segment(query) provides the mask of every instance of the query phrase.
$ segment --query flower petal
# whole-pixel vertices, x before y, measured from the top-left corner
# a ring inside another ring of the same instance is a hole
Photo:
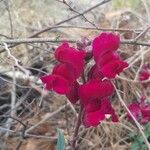
[[[146,123],[150,121],[150,105],[146,105],[143,107],[141,107],[142,119],[142,123]]]
[[[45,84],[46,85],[46,89],[49,90],[51,90],[53,86],[53,76],[51,75],[47,75],[40,77],[40,78],[44,85]]]
[[[128,63],[125,62],[120,60],[114,60],[110,62],[109,62],[106,64],[101,68],[100,69],[100,70],[103,74],[104,76],[111,79],[116,77],[116,75],[123,71],[127,66],[128,68]]]
[[[113,86],[110,81],[107,80],[101,81],[94,79],[92,80],[91,80],[84,84],[79,87],[79,95],[81,102],[82,105],[84,106],[88,104],[90,100],[104,97],[112,95],[114,87],[113,89]]]
[[[118,122],[118,118],[115,112],[115,111],[112,106],[109,99],[106,97],[107,98],[103,98],[102,101],[101,106],[102,104],[102,109],[105,109],[103,111],[105,112],[105,116],[107,114],[111,115],[113,123],[114,122]]]
[[[100,111],[102,110],[97,110],[99,111],[85,113],[83,117],[83,123],[85,127],[88,127],[86,128],[93,126],[91,127],[96,127],[100,122],[100,121],[105,119],[105,115],[104,112]]]
[[[99,98],[95,99],[89,100],[89,103],[84,107],[84,111],[87,112],[92,112],[97,111],[101,109],[101,100],[102,99]]]
[[[55,54],[56,59],[61,62],[63,63],[67,63],[71,65],[76,71],[76,76],[77,74],[78,78],[83,70],[84,64],[85,52],[83,51],[79,51],[72,47],[69,47],[69,44],[66,42],[64,43],[56,49]]]
[[[139,72],[139,77],[140,81],[143,81],[149,79],[150,75],[149,71],[148,70],[144,70],[144,69]]]
[[[93,45],[92,43],[93,49],[93,54],[95,61],[99,58],[100,54],[101,56],[105,53],[109,51],[113,52],[117,50],[119,48],[120,40],[119,36],[112,33],[101,33],[100,35],[93,40]]]
[[[61,76],[59,75],[46,75],[48,76],[44,76],[40,78],[45,85],[46,83],[46,87],[44,87],[48,90],[52,90],[51,89],[60,94],[64,94],[68,93],[70,89],[70,85],[68,81]]]
[[[139,119],[139,117],[141,113],[141,111],[139,103],[135,102],[131,104],[128,106],[128,107],[131,112],[136,119]],[[128,115],[127,115],[130,120],[131,118],[130,114],[129,113]]]
[[[65,63],[61,63],[61,64],[56,65],[53,70],[52,74],[59,75],[66,79],[67,80],[71,83],[75,81],[77,78],[76,74],[75,76],[75,70],[71,67],[73,66],[69,66],[71,65]]]
[[[112,116],[112,120],[113,122],[117,122],[118,120],[118,119],[117,115],[116,115],[114,110],[111,105],[110,101],[107,97],[100,100],[99,98],[99,101],[101,101],[101,108],[95,111],[88,111],[87,108],[85,109],[83,119],[83,125],[84,123],[85,127],[89,127],[91,126],[96,127],[99,123],[105,119],[105,115],[108,114],[110,114]],[[93,106],[92,104],[91,108]]]
[[[105,53],[102,57],[101,55],[99,59],[97,59],[96,63],[98,67],[101,67],[110,62],[116,60],[120,60],[120,57],[117,53],[113,52],[110,51],[110,52]]]

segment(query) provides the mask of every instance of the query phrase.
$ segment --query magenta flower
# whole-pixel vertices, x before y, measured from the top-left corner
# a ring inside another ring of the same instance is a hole
[[[85,107],[83,119],[83,123],[85,126],[86,127],[92,127],[90,126],[96,127],[100,122],[104,120],[107,114],[111,115],[112,119],[113,122],[117,122],[118,120],[118,119],[117,115],[116,115],[114,110],[111,105],[110,101],[107,97],[105,98],[96,100],[100,102],[99,103],[95,103],[95,105],[93,104],[91,108],[93,109],[86,108],[89,107],[88,105]],[[92,108],[96,108],[95,110]]]
[[[116,52],[119,47],[120,43],[120,39],[119,36],[116,35],[111,33],[103,33],[101,34],[93,40],[93,54],[97,67],[99,71],[99,74],[103,74],[103,76],[108,78],[111,79],[116,77],[116,75],[123,71],[128,65],[127,63],[121,60],[120,56]]]
[[[66,63],[72,66],[72,69],[73,67],[76,73],[76,77],[77,76],[79,77],[81,74],[83,70],[84,64],[85,52],[83,51],[79,51],[72,47],[69,47],[69,44],[66,42],[64,43],[56,49],[55,53],[55,57],[58,61],[62,63]]]
[[[78,89],[79,85],[76,81],[77,78],[74,69],[68,64],[59,64],[53,68],[53,70],[52,74],[44,76],[40,78],[45,85],[45,88],[48,90],[53,90],[58,93],[61,94],[66,94],[66,95],[71,102],[74,103],[78,100]]]
[[[132,103],[131,103],[128,107],[131,112],[136,119],[141,115],[141,113],[140,106],[138,102],[134,102]],[[128,113],[128,116],[131,120],[131,117]]]
[[[131,112],[135,118],[139,121],[144,124],[149,122],[150,120],[150,104],[146,103],[146,100],[141,100],[141,102],[135,102],[131,103],[128,107]],[[130,115],[131,114],[128,114],[128,118],[131,120],[132,119]]]
[[[109,101],[108,96],[111,96],[113,92],[114,89],[113,86],[110,81],[107,80],[101,81],[97,79],[91,79],[86,83],[80,86],[79,89],[79,94],[80,100],[83,110],[84,114],[83,115],[83,122],[86,128],[87,127],[94,126],[94,127],[98,125],[100,122],[101,121],[105,119],[105,115],[108,114],[112,115],[112,119],[113,121],[117,121],[117,116],[116,116],[112,107]]]
[[[65,94],[69,100],[73,103],[76,103],[79,98],[78,95],[78,89],[79,85],[76,80],[79,77],[77,77],[74,69],[68,64],[62,63],[63,64],[59,64],[53,68],[53,70],[52,74],[44,76],[40,78],[45,85],[45,88],[48,90],[53,90],[59,94]]]
[[[141,121],[144,125],[144,123],[148,123],[150,120],[150,105],[144,105],[146,106],[142,106],[141,109],[142,119]]]
[[[96,60],[100,58],[100,56],[101,56],[107,52],[114,52],[119,48],[120,40],[119,36],[111,33],[101,33],[100,35],[93,40],[93,45],[92,43],[93,49],[93,54],[95,61],[98,61]]]
[[[57,48],[55,52],[55,57],[60,63],[53,68],[52,74],[45,76],[41,77],[42,82],[45,84],[45,88],[48,90],[53,90],[58,93],[61,94],[65,94],[68,99],[73,103],[76,103],[79,98],[78,95],[78,89],[79,85],[76,80],[79,78],[83,70],[84,64],[85,52],[83,51],[79,51],[72,47],[69,47],[69,43],[65,42]]]

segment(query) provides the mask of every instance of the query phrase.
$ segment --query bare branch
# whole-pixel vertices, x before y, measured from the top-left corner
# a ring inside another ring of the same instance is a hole
[[[14,66],[16,66],[27,75],[28,78],[29,74],[29,71],[25,69],[19,64],[19,60],[16,58],[11,54],[7,44],[6,43],[2,43],[4,44],[4,47],[7,52],[8,58],[12,58],[10,59],[14,60]]]
[[[22,39],[11,39],[1,40],[0,43],[15,44],[30,43],[41,43],[48,42],[57,43],[67,41],[71,43],[76,43],[76,39],[58,39],[58,40],[55,38],[26,38]],[[137,45],[146,46],[150,47],[150,43],[146,42],[138,41],[136,41],[133,39],[129,40],[121,40],[121,44]],[[4,51],[0,51],[0,53],[2,52]]]
[[[79,14],[73,16],[57,23],[55,25],[47,27],[29,36],[28,38],[32,38],[37,36],[41,34],[54,28],[56,28],[54,27],[70,21],[79,17],[80,16],[85,14],[102,5],[112,0],[104,0],[91,7]],[[8,47],[11,48],[16,46],[20,44],[23,44],[21,43],[17,43]],[[1,53],[5,51],[3,48],[0,52]]]

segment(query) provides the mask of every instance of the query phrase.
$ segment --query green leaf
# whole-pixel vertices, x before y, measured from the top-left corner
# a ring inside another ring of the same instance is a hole
[[[146,137],[146,138],[150,138],[150,123],[148,123],[145,127],[144,133]]]
[[[144,131],[150,133],[150,124],[149,122],[146,126]]]
[[[138,142],[134,142],[133,144],[132,142],[131,149],[129,150],[139,150],[140,148],[140,146]]]
[[[144,139],[142,135],[139,135],[137,141],[140,143],[138,144],[142,144],[144,141]]]
[[[137,134],[133,132],[129,134],[129,136],[132,140],[133,139],[137,136]]]
[[[58,138],[56,148],[56,150],[64,150],[65,146],[65,141],[63,132],[59,129],[57,129],[58,134]]]

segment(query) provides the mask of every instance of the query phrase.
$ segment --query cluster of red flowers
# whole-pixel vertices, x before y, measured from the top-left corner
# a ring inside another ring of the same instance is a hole
[[[114,89],[110,79],[114,79],[121,71],[129,65],[121,59],[117,52],[116,52],[120,44],[120,40],[119,36],[111,33],[102,33],[92,41],[92,51],[91,55],[94,57],[95,63],[91,68],[87,75],[87,76],[83,77],[86,79],[85,83],[79,84],[78,79],[82,76],[84,71],[86,58],[87,54],[85,49],[81,49],[79,50],[69,46],[69,45],[66,41],[56,49],[55,53],[55,57],[60,63],[54,67],[52,73],[49,75],[41,77],[42,82],[44,83],[47,90],[53,90],[60,94],[64,94],[74,105],[80,98],[80,103],[83,113],[82,121],[85,127],[96,126],[103,120],[105,119],[105,115],[108,114],[112,116],[112,121],[118,121],[118,119],[113,108],[112,107],[109,98],[113,93]],[[85,48],[87,46],[82,46]]]
[[[136,119],[140,122],[144,124],[149,122],[150,120],[150,104],[147,103],[149,102],[147,102],[145,97],[141,97],[140,101],[139,99],[140,102],[135,102],[131,103],[128,107],[131,112]],[[128,113],[128,118],[131,119],[132,119],[130,115]]]

